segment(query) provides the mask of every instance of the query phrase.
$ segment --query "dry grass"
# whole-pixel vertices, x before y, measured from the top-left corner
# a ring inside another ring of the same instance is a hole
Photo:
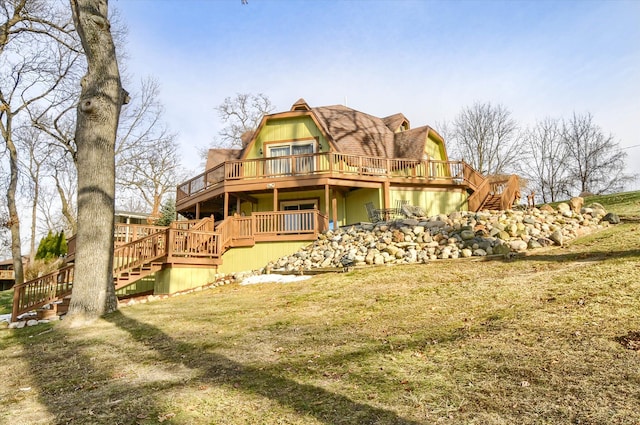
[[[640,420],[640,356],[622,342],[640,330],[640,234],[637,223],[625,223],[582,239],[567,247],[534,252],[509,262],[466,260],[438,261],[425,265],[375,268],[322,276],[294,284],[234,285],[123,309],[88,329],[69,331],[58,325],[44,325],[15,331],[1,330],[0,424],[152,424],[161,422],[176,424],[521,424],[638,424]]]

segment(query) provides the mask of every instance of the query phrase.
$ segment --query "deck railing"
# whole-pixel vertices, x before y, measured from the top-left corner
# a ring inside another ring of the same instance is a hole
[[[142,266],[162,257],[166,255],[167,251],[167,227],[161,232],[156,232],[150,235],[121,246],[116,247],[114,251],[113,270],[114,275]]]
[[[71,294],[74,277],[74,266],[70,265],[28,282],[14,286],[14,293],[12,311],[12,321],[17,320],[18,315],[31,310],[37,309]]]
[[[474,183],[467,180],[475,177],[470,171],[471,167],[461,161],[412,160],[408,159],[391,159],[350,155],[332,152],[267,158],[226,161],[179,185],[177,189],[177,201],[187,198],[228,180],[248,180],[264,178],[328,174],[347,176],[373,176],[393,178],[415,178],[457,185]]]
[[[213,229],[214,223],[212,217],[188,223],[180,222],[168,228],[154,229],[150,234],[115,248],[113,270],[114,277],[157,261],[197,261],[220,258],[235,240],[270,241],[314,239],[321,232],[327,230],[327,218],[315,210],[297,211],[257,212],[247,217],[233,216],[220,223]],[[17,320],[18,315],[41,307],[71,294],[73,282],[74,266],[71,264],[52,273],[14,287],[14,300],[12,312],[12,321]]]
[[[138,225],[134,224],[116,223],[114,233],[114,242],[116,246],[127,244],[134,241],[160,232],[164,232],[167,228],[166,226]]]
[[[14,270],[0,270],[0,280],[14,280],[15,278],[15,274]]]

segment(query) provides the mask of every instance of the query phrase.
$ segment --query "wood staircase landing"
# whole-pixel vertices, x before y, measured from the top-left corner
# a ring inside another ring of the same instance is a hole
[[[114,281],[115,289],[118,290],[135,282],[151,275],[162,269],[164,262],[162,261],[153,261],[130,269],[130,270],[122,272],[114,276]]]

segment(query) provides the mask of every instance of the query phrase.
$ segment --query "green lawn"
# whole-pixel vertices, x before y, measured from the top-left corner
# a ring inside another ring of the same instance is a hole
[[[640,353],[631,349],[640,343],[640,237],[638,222],[629,221],[578,240],[566,247],[532,251],[509,262],[502,259],[435,260],[429,264],[361,269],[346,273],[319,275],[305,281],[289,284],[231,285],[123,309],[87,329],[66,329],[63,322],[16,330],[0,329],[0,383],[0,424],[400,424],[638,424],[640,420]]]
[[[0,291],[0,314],[4,314],[11,313],[12,307],[13,294],[13,290],[7,290],[3,291]]]

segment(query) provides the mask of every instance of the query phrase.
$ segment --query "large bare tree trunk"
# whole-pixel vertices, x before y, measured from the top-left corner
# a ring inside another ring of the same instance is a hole
[[[78,223],[75,277],[69,315],[71,325],[81,325],[118,308],[113,281],[113,254],[115,179],[115,143],[117,126],[122,105],[128,101],[128,95],[122,88],[110,26],[107,16],[108,7],[107,0],[70,0],[74,21],[87,58],[88,71],[81,81],[82,90],[78,106],[75,138],[78,149]]]
[[[11,116],[7,115],[7,121],[4,137],[9,152],[10,168],[10,177],[9,186],[7,192],[7,204],[9,212],[9,227],[11,235],[11,250],[13,262],[16,286],[24,282],[24,272],[22,259],[19,218],[16,203],[16,195],[18,179],[18,155],[17,150],[12,138],[11,127]]]

